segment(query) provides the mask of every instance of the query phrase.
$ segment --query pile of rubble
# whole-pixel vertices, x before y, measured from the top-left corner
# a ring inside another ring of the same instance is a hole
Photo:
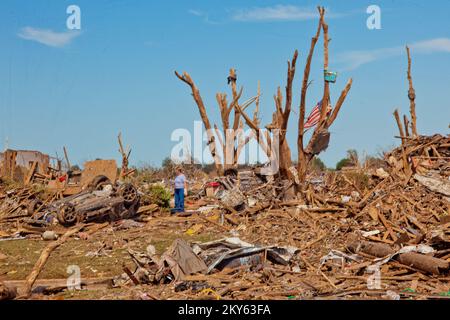
[[[101,212],[100,217],[122,221],[113,228],[113,232],[129,232],[134,237],[148,238],[155,230],[171,232],[179,230],[188,237],[197,234],[213,234],[217,240],[204,242],[177,240],[160,256],[152,245],[144,252],[127,248],[133,267],[123,265],[124,274],[112,278],[113,286],[139,293],[138,297],[144,299],[386,299],[444,299],[450,296],[449,276],[450,268],[449,167],[450,137],[436,136],[410,139],[386,155],[385,166],[369,170],[360,168],[309,175],[303,198],[292,197],[291,184],[273,177],[260,175],[257,169],[242,171],[207,181],[186,200],[187,212],[174,216],[158,209],[157,205],[145,202],[143,207],[139,208],[141,192],[130,184],[102,184],[99,190],[86,191],[61,200],[43,197],[44,193],[37,193],[30,187],[2,193],[2,221],[21,221],[38,226],[49,229],[52,215],[61,223],[58,213],[85,212],[82,216],[75,214],[75,222],[105,221],[90,218]],[[146,213],[146,223],[138,223],[127,219]],[[127,202],[133,203],[133,214],[122,215]],[[64,216],[64,226],[72,225]],[[91,232],[107,232],[99,227]],[[85,237],[80,231],[71,236]],[[128,195],[123,194],[123,189],[130,189]],[[35,210],[27,209],[34,202]],[[43,214],[50,211],[57,215]]]
[[[1,230],[11,225],[11,224],[32,216],[34,212],[39,210],[44,204],[51,201],[50,197],[46,199],[42,191],[31,186],[26,187],[17,187],[9,190],[5,190],[0,193],[0,222]]]
[[[277,275],[295,274],[317,288],[313,296],[347,297],[358,296],[385,295],[387,289],[397,292],[395,297],[437,298],[448,295],[449,289],[450,234],[449,169],[448,158],[450,151],[449,137],[436,136],[412,139],[404,146],[394,150],[385,157],[389,166],[369,172],[348,173],[344,171],[340,173],[329,173],[310,184],[305,200],[283,201],[274,197],[266,197],[269,201],[247,206],[245,210],[240,211],[234,210],[224,221],[229,224],[230,232],[238,234],[243,240],[263,246],[275,244],[299,248],[298,252],[303,265],[292,265]],[[369,283],[377,277],[380,283]],[[251,196],[247,193],[247,205]],[[398,164],[406,164],[406,169]],[[402,159],[406,153],[406,162]],[[222,207],[229,209],[229,204]],[[363,186],[359,183],[362,178]]]
[[[61,198],[57,193],[46,192],[45,189],[37,189],[36,186],[21,187],[6,191],[0,195],[0,224],[2,232],[2,238],[19,238],[27,234],[41,233],[48,229],[53,229],[55,225],[67,227],[80,223],[111,221],[134,218],[138,213],[140,202],[140,193],[134,185],[127,183],[113,183],[103,181],[94,187],[85,189],[73,195]]]
[[[144,291],[154,298],[157,290],[160,298],[207,299],[378,299],[444,299],[450,297],[450,235],[449,200],[445,190],[448,185],[448,167],[449,139],[439,136],[411,139],[407,162],[412,173],[408,175],[395,164],[402,163],[403,151],[399,148],[386,155],[386,167],[375,170],[331,172],[311,179],[305,200],[287,200],[274,190],[276,183],[246,172],[241,177],[224,177],[206,185],[205,192],[219,199],[217,206],[207,205],[201,198],[197,201],[204,206],[192,211],[188,220],[187,232],[199,232],[211,228],[229,237],[217,241],[191,244],[178,240],[160,257],[150,247],[147,253],[129,252],[136,267],[135,271],[128,270],[116,280],[116,285],[133,285],[151,284]],[[437,176],[442,183],[437,189],[419,177]],[[424,157],[429,166],[415,166],[415,157]],[[424,156],[424,150],[434,150]]]

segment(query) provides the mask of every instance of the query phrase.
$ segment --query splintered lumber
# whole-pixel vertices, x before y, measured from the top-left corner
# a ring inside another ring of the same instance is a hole
[[[257,213],[262,210],[263,210],[272,206],[273,205],[269,202],[265,202],[267,203],[263,203],[259,204],[252,208],[246,210],[245,213],[245,214],[250,215],[256,214]]]
[[[156,204],[151,204],[149,205],[140,207],[137,212],[139,214],[147,213],[151,213],[159,209],[159,206]]]
[[[29,170],[25,179],[25,180],[24,184],[27,185],[31,182],[35,173],[38,163],[37,161],[33,161],[33,162],[30,169]]]
[[[35,287],[39,287],[39,291],[45,294],[59,292],[67,289],[67,279],[38,279],[35,283]],[[92,290],[107,289],[112,287],[113,283],[113,279],[109,277],[105,277],[103,278],[84,278],[80,281],[80,285],[83,290]],[[22,297],[24,293],[24,285],[27,280],[6,280],[2,283],[7,287],[12,288],[17,288],[17,296]]]
[[[450,271],[450,264],[448,261],[430,256],[414,252],[407,253],[401,253],[391,258],[406,266],[412,267],[423,272],[439,275],[447,273]],[[390,255],[394,255],[396,251],[388,245],[380,243],[375,243],[364,241],[351,243],[348,248],[352,253],[357,253],[361,252],[375,257],[382,258]]]
[[[35,264],[31,272],[27,278],[25,284],[25,296],[28,297],[30,296],[32,291],[32,287],[36,280],[46,263],[51,253],[65,242],[73,235],[80,231],[85,225],[81,225],[73,228],[69,230],[58,240],[49,244],[42,252],[39,258]]]
[[[124,264],[123,269],[123,270],[132,281],[135,286],[136,284],[136,286],[140,284],[139,280],[135,277],[128,267],[127,268]]]
[[[211,220],[205,217],[200,214],[199,213],[198,217],[205,221],[206,222],[207,222],[214,225],[227,232],[231,231],[229,230],[231,229],[227,227]]]

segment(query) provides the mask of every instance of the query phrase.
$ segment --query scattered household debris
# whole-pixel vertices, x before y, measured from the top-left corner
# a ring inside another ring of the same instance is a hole
[[[415,93],[412,85],[410,52],[407,47],[410,112],[410,119],[405,115],[402,123],[398,110],[393,113],[400,132],[401,145],[387,153],[373,165],[362,167],[355,158],[341,170],[309,170],[315,156],[328,147],[330,140],[329,128],[335,120],[352,84],[350,79],[333,109],[329,100],[329,86],[336,82],[337,73],[328,70],[328,27],[324,19],[325,10],[319,7],[320,19],[317,34],[312,40],[302,87],[302,97],[306,92],[311,60],[318,37],[323,29],[325,58],[324,79],[325,95],[315,108],[324,105],[317,123],[305,119],[305,100],[301,101],[300,110],[298,163],[293,166],[286,134],[292,99],[292,84],[298,52],[288,64],[287,94],[285,108],[280,88],[275,96],[276,108],[272,123],[265,126],[269,131],[280,129],[280,173],[271,171],[267,165],[239,168],[236,156],[231,166],[225,165],[216,152],[219,147],[238,153],[250,141],[234,136],[228,140],[218,140],[208,131],[208,144],[219,176],[211,177],[194,165],[188,166],[189,194],[186,198],[186,212],[172,215],[167,211],[171,198],[171,169],[162,172],[151,181],[129,166],[130,147],[124,148],[120,133],[118,138],[122,164],[120,171],[114,160],[97,160],[86,162],[82,171],[72,167],[66,149],[64,153],[67,170],[63,170],[61,160],[50,166],[52,158],[39,152],[6,150],[0,157],[0,242],[10,250],[27,249],[29,244],[43,244],[36,261],[20,261],[21,266],[30,265],[26,279],[10,280],[17,270],[8,270],[0,275],[0,299],[29,298],[36,294],[53,295],[67,289],[67,284],[59,280],[41,290],[37,288],[38,279],[52,254],[64,259],[75,255],[89,261],[89,270],[96,275],[101,273],[91,262],[105,259],[110,269],[120,266],[111,277],[83,280],[79,285],[89,283],[121,289],[129,296],[145,300],[174,299],[401,299],[448,299],[450,295],[450,135],[421,136],[416,132]],[[224,131],[230,128],[229,117],[234,109],[234,127],[243,129],[244,121],[268,157],[270,140],[259,136],[259,84],[257,95],[241,105],[236,70],[231,69],[228,80],[234,98],[229,104],[224,94],[217,94]],[[206,129],[212,129],[200,93],[188,73],[177,77],[190,86]],[[8,251],[0,254],[0,261],[6,266],[21,257]],[[308,143],[303,145],[304,131],[316,126]],[[244,111],[253,102],[257,106],[252,120]],[[6,281],[20,281],[20,287],[10,287]]]

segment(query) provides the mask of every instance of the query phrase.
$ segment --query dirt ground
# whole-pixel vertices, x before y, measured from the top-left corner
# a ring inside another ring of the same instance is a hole
[[[131,268],[133,264],[127,251],[128,248],[138,251],[145,252],[148,245],[153,245],[159,255],[163,253],[172,243],[176,239],[183,239],[190,242],[204,242],[219,239],[219,234],[207,233],[189,235],[185,232],[191,224],[188,218],[170,218],[168,213],[163,213],[164,217],[149,222],[142,227],[124,230],[113,230],[111,226],[98,231],[87,239],[71,238],[54,251],[43,269],[38,279],[66,279],[69,275],[67,271],[68,266],[74,265],[79,266],[82,279],[105,279],[114,277],[123,273],[123,264]],[[25,280],[48,242],[37,237],[33,239],[27,239],[4,241],[0,241],[0,280],[4,281],[19,280]],[[134,299],[129,289],[109,288],[107,297],[105,293],[105,288],[74,291],[65,291],[46,298],[62,299]],[[169,228],[163,221],[168,220],[172,220]]]

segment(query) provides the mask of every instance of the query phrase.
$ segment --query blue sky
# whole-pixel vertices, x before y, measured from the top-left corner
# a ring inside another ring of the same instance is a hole
[[[238,84],[244,86],[244,98],[254,97],[259,79],[262,91],[261,109],[262,123],[269,123],[274,107],[272,97],[278,85],[284,88],[286,76],[286,61],[291,58],[294,50],[299,49],[297,76],[294,83],[294,110],[298,109],[301,78],[311,38],[317,26],[316,7],[319,3],[329,10],[328,23],[330,27],[330,69],[339,72],[337,83],[332,86],[332,102],[336,101],[348,78],[353,77],[353,86],[339,117],[331,129],[332,136],[329,149],[320,156],[329,166],[334,166],[350,147],[369,154],[398,143],[394,136],[398,134],[392,112],[397,107],[404,113],[408,111],[405,44],[412,45],[413,76],[417,97],[418,130],[423,134],[447,133],[450,116],[450,24],[448,20],[450,1],[307,1],[203,1],[73,0],[69,1],[33,0],[2,0],[0,4],[0,121],[0,146],[2,150],[8,137],[10,148],[39,150],[62,156],[62,146],[67,146],[72,163],[78,163],[95,158],[119,158],[116,136],[120,130],[126,143],[132,146],[131,164],[148,163],[158,166],[176,143],[170,140],[171,132],[179,127],[193,131],[193,122],[200,118],[187,86],[174,76],[173,70],[189,72],[201,91],[211,119],[218,124],[219,116],[215,92],[229,92],[226,82],[229,68],[236,67],[238,75]],[[308,110],[320,99],[322,91],[322,43],[319,41],[314,59],[307,102]],[[66,29],[66,7],[73,3],[81,8],[81,30],[77,32]],[[372,4],[381,6],[382,30],[368,30],[366,8]],[[288,138],[295,154],[297,118],[293,113]]]

